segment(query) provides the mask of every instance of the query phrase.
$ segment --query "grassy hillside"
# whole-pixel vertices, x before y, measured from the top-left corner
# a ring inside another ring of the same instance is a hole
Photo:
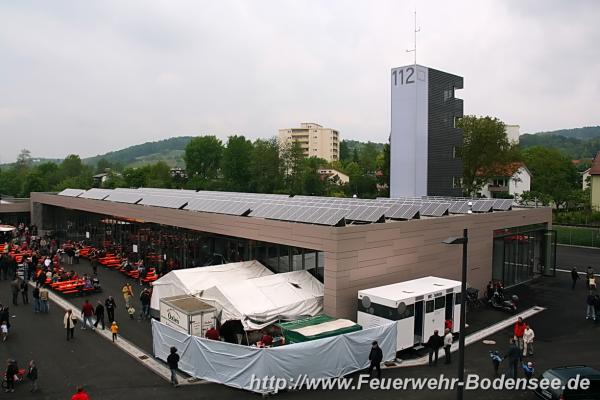
[[[154,142],[148,142],[138,145],[131,146],[123,149],[92,157],[87,158],[82,161],[88,164],[95,165],[102,157],[112,163],[120,163],[125,166],[133,165],[138,166],[162,160],[173,166],[182,166],[183,162],[182,155],[186,145],[194,137],[190,136],[180,136]]]
[[[547,136],[550,135],[555,135],[562,136],[568,138],[582,139],[584,140],[599,137],[600,135],[600,126],[593,126],[591,127],[587,127],[568,129],[564,129],[546,132],[538,132],[537,135]]]
[[[593,158],[600,150],[600,126],[594,127],[563,130],[534,134],[529,134],[521,135],[520,140],[521,149],[535,146],[540,146],[557,149],[572,159]],[[564,136],[556,133],[562,132],[570,136]]]

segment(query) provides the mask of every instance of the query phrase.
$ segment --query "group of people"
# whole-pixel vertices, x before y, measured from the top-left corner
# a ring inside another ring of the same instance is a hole
[[[10,393],[14,392],[15,382],[23,379],[23,376],[21,376],[21,370],[19,369],[17,361],[13,359],[8,359],[6,366],[6,374],[5,378],[6,384],[5,392]],[[30,392],[36,392],[38,389],[38,370],[35,361],[31,360],[28,365],[28,369],[26,371],[25,376],[31,383]]]
[[[534,353],[534,345],[535,333],[530,325],[524,321],[520,316],[513,328],[513,334],[509,339],[509,346],[506,352],[502,353],[498,351],[491,351],[490,354],[494,370],[494,374],[497,376],[499,372],[499,366],[505,359],[507,363],[507,375],[512,378],[517,379],[519,370],[523,371],[525,378],[529,379],[533,376],[534,370],[534,363],[530,360]],[[530,361],[524,361],[526,357]]]
[[[451,348],[454,338],[451,326],[447,321],[443,336],[439,335],[439,330],[434,330],[434,333],[428,339],[426,346],[428,349],[429,356],[429,360],[428,365],[431,367],[437,365],[439,353],[439,351],[442,347],[444,350],[445,364],[451,364]]]
[[[591,266],[586,269],[585,278],[586,288],[588,292],[586,299],[586,320],[591,320],[595,321],[600,318],[597,313],[600,313],[600,296],[597,291],[596,277],[594,269]],[[577,282],[580,278],[580,274],[574,266],[571,271],[572,285],[572,290],[575,290]]]

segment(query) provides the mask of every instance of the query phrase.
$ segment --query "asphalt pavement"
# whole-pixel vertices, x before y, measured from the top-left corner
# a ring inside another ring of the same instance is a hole
[[[30,395],[25,384],[18,385],[16,393],[4,397],[31,399],[69,399],[76,385],[85,385],[92,399],[161,399],[176,396],[181,399],[258,399],[259,395],[210,383],[173,388],[164,380],[121,351],[109,341],[89,331],[75,330],[75,341],[67,342],[62,324],[63,312],[52,303],[49,315],[34,314],[31,308],[20,305],[11,309],[12,327],[7,343],[0,344],[0,358],[17,358],[21,367],[31,358],[37,359],[40,371],[40,392]],[[574,364],[584,364],[600,369],[600,347],[597,343],[600,325],[585,320],[585,301],[586,291],[582,283],[571,292],[569,274],[558,273],[556,278],[542,278],[517,290],[523,305],[536,304],[548,309],[528,319],[536,333],[535,354],[536,374],[550,367]],[[310,398],[331,400],[404,398],[409,399],[455,399],[455,393],[447,391],[435,392],[427,390],[416,391],[372,390],[364,388],[356,391],[297,391],[277,394],[281,399]],[[511,332],[510,327],[487,338],[497,341],[495,345],[487,345],[480,342],[466,348],[466,371],[492,378],[492,367],[488,352],[493,349],[506,350]],[[147,322],[130,321],[125,318],[123,300],[119,292],[113,294],[118,303],[117,319],[122,328],[123,335],[145,350],[152,346]],[[452,364],[433,367],[394,368],[383,371],[383,378],[445,376],[456,377],[456,353]],[[562,247],[558,249],[558,267],[595,265],[598,261],[600,252]],[[493,391],[479,392],[467,391],[464,399],[533,399],[532,393],[525,391]],[[100,280],[107,289],[100,295],[90,296],[91,301],[97,297],[103,299],[126,279],[122,274],[99,268]],[[471,320],[492,321],[504,319],[509,315],[500,311],[483,309],[471,314]],[[8,282],[2,281],[0,285],[0,301],[6,304],[10,298]],[[69,299],[81,305],[83,298]],[[76,268],[90,268],[84,263]],[[315,363],[319,362],[319,356],[315,354]]]

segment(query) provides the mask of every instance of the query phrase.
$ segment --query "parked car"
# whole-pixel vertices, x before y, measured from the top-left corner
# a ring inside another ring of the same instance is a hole
[[[590,367],[584,366],[566,366],[564,367],[558,367],[547,370],[540,375],[540,379],[544,379],[552,380],[557,379],[562,382],[562,388],[558,389],[549,388],[545,389],[537,388],[535,393],[538,397],[547,400],[600,400],[600,371]],[[590,386],[587,390],[577,389],[568,389],[567,383],[578,376],[579,375],[580,379],[585,378],[590,379]]]

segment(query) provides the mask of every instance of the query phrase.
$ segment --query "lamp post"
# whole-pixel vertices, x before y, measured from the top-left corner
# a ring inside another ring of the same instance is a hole
[[[462,261],[461,292],[460,322],[459,337],[459,348],[458,371],[458,377],[459,383],[457,387],[457,399],[462,400],[464,392],[464,363],[465,339],[466,309],[465,305],[466,301],[467,265],[468,229],[464,228],[462,237],[450,237],[443,241],[443,243],[451,245],[458,244],[462,244],[462,248],[463,252]]]

